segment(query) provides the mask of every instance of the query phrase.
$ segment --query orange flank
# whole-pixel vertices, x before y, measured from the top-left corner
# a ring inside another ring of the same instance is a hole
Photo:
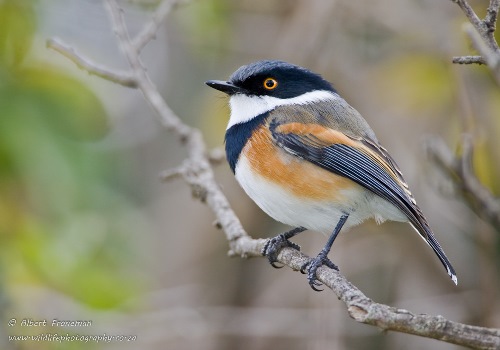
[[[344,201],[342,191],[357,188],[359,185],[347,178],[335,174],[298,157],[288,154],[273,143],[271,134],[269,130],[265,125],[254,131],[254,132],[244,148],[243,153],[250,163],[251,168],[261,176],[300,197],[307,199],[319,200]],[[294,123],[286,125],[289,126],[295,124],[299,126],[304,124]]]

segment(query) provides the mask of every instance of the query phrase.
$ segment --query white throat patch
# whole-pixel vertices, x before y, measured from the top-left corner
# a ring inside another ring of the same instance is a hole
[[[230,104],[231,113],[227,128],[228,129],[233,125],[246,122],[261,114],[272,110],[279,106],[296,104],[300,105],[320,101],[338,98],[338,95],[330,91],[322,90],[318,90],[310,92],[292,98],[284,99],[268,96],[249,96],[241,94],[238,94],[231,96],[229,104]]]

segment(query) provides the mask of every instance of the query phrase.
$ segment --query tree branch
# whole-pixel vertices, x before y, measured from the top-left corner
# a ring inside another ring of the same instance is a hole
[[[131,45],[135,49],[139,54],[145,46],[156,37],[156,34],[159,28],[162,24],[164,20],[171,12],[175,7],[183,3],[187,3],[187,0],[167,0],[161,2],[156,10],[153,15],[150,21],[145,25],[140,33],[133,39]]]
[[[46,45],[49,48],[61,54],[70,60],[79,68],[87,72],[88,74],[97,76],[104,79],[123,86],[133,88],[137,88],[137,81],[132,75],[127,72],[117,72],[93,62],[89,59],[83,56],[70,46],[66,44],[59,38],[54,38],[47,40]]]
[[[425,144],[427,152],[431,158],[454,182],[458,187],[469,206],[478,216],[490,223],[496,230],[500,232],[500,202],[488,189],[483,186],[474,174],[472,165],[473,153],[473,143],[471,137],[467,136],[463,138],[461,147],[462,151],[461,157],[456,157],[441,139],[429,139]]]
[[[490,34],[489,34],[495,41],[494,34],[494,33],[496,29],[496,23],[498,16],[498,15],[500,8],[500,0],[490,0],[490,2],[489,6],[487,10],[487,14],[483,22],[484,22],[486,27],[489,28]]]
[[[452,63],[459,64],[478,64],[482,65],[487,64],[482,56],[456,56],[452,58]]]
[[[163,177],[172,178],[181,176],[191,188],[195,197],[207,204],[216,217],[216,226],[222,229],[229,243],[231,256],[252,257],[261,256],[261,251],[266,241],[262,239],[252,239],[244,230],[238,218],[215,180],[206,145],[200,131],[184,124],[178,116],[174,114],[151,81],[140,60],[138,47],[146,45],[154,36],[149,34],[139,41],[131,42],[125,24],[122,11],[115,0],[106,0],[105,5],[119,43],[130,67],[130,74],[136,80],[137,86],[157,114],[163,126],[179,137],[188,150],[188,157],[181,166],[163,174]],[[321,266],[317,272],[318,279],[334,292],[340,300],[344,302],[351,317],[360,322],[376,326],[384,330],[392,330],[421,336],[479,349],[494,349],[500,347],[500,330],[471,326],[450,321],[440,316],[418,315],[408,311],[373,302],[337,271]],[[278,255],[277,260],[297,271],[311,258],[292,248],[284,248]],[[158,29],[159,23],[149,23],[144,27]],[[164,18],[164,15],[155,14],[154,18]],[[150,29],[144,29],[141,33],[150,33]],[[214,157],[220,160],[220,153]],[[168,6],[161,3],[160,8]],[[77,64],[79,60],[71,60]]]
[[[182,122],[173,112],[166,103],[149,77],[142,63],[138,52],[131,43],[126,25],[124,20],[123,11],[114,0],[109,0],[104,3],[111,21],[113,25],[113,29],[118,39],[118,42],[130,66],[131,72],[134,77],[137,81],[137,86],[158,116],[161,123],[167,130],[175,132],[183,141],[188,135],[193,133],[193,130]]]
[[[487,10],[487,14],[484,20],[481,20],[476,14],[470,5],[468,4],[467,0],[450,0],[457,4],[462,10],[471,23],[491,50],[498,51],[499,49],[498,45],[495,39],[494,34],[496,28],[495,26],[500,6],[500,0],[490,0],[489,6]]]
[[[480,19],[466,0],[451,0],[452,2],[457,3],[469,20],[470,24],[464,26],[464,30],[470,38],[475,49],[479,52],[482,57],[468,56],[473,58],[466,58],[454,57],[452,62],[461,64],[480,63],[484,63],[490,68],[497,83],[500,85],[500,49],[495,38],[496,22],[498,18],[498,13],[500,9],[500,0],[491,0],[484,20]]]
[[[482,24],[483,25],[481,20],[476,14],[472,8],[468,3],[467,0],[450,0],[453,2],[457,4],[462,10],[471,23],[478,29],[482,28]]]
[[[483,59],[486,64],[490,69],[498,85],[500,85],[500,51],[495,51],[489,47],[481,37],[475,27],[468,23],[464,24],[464,30],[470,38],[474,47],[481,55]]]

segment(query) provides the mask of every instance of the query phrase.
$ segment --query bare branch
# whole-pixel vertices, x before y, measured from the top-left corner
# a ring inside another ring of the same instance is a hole
[[[126,87],[137,88],[137,81],[132,75],[126,72],[116,72],[108,68],[93,62],[79,53],[74,48],[64,43],[60,38],[53,38],[46,41],[46,46],[61,54],[76,64],[77,67],[87,72],[88,74],[97,76],[109,81],[113,82]]]
[[[152,40],[155,39],[158,30],[164,20],[173,9],[177,6],[181,4],[186,2],[186,0],[168,0],[160,3],[160,4],[154,13],[150,21],[144,26],[142,30],[132,41],[132,46],[139,54],[145,46]]]
[[[177,167],[169,169],[162,171],[159,175],[160,181],[164,182],[176,179],[181,177],[185,174],[186,170],[186,164],[184,164]]]
[[[474,174],[472,167],[473,147],[472,139],[468,136],[463,138],[462,145],[462,157],[455,157],[446,145],[441,139],[429,139],[426,143],[426,150],[431,157],[454,181],[458,186],[470,208],[479,216],[483,218],[500,232],[500,203],[487,188],[483,186]]]
[[[339,272],[322,265],[317,272],[319,280],[332,290],[340,300],[344,302],[351,317],[358,322],[375,326],[386,331],[396,331],[439,340],[476,349],[498,349],[500,345],[500,329],[487,328],[472,326],[450,321],[443,317],[423,314],[416,314],[404,309],[399,309],[375,302],[362,293],[358,288],[353,285]],[[278,261],[290,267],[298,271],[309,258],[300,252],[290,248],[284,248],[278,255]],[[256,246],[252,254],[257,254],[262,247],[262,243]]]
[[[452,58],[452,63],[459,64],[475,64],[484,65],[487,63],[486,62],[482,56],[456,56]]]
[[[473,211],[492,225],[500,232],[500,202],[490,191],[481,184],[474,174],[472,165],[473,145],[471,137],[465,137],[462,141],[462,157],[455,157],[441,139],[427,143],[427,150],[429,154],[442,169],[450,175],[458,185],[466,201]],[[500,0],[491,0],[484,20],[478,22],[473,10],[468,4],[466,0],[451,0],[458,4],[472,23],[465,23],[463,28],[471,40],[473,46],[482,56],[474,56],[470,59],[458,57],[453,63],[478,63],[482,61],[489,67],[496,82],[500,86],[500,50],[494,36],[500,8]]]
[[[472,8],[468,3],[467,0],[453,0],[451,1],[457,3],[471,23],[477,31],[488,47],[495,52],[499,51],[498,45],[494,36],[496,22],[500,5],[499,4],[500,0],[490,0],[490,4],[487,10],[487,14],[484,20],[481,20],[476,14]]]
[[[136,49],[132,46],[123,16],[123,11],[118,5],[115,0],[106,0],[105,5],[113,25],[113,29],[123,52],[129,64],[134,77],[137,81],[138,87],[159,117],[162,124],[167,130],[173,131],[183,139],[191,132],[191,128],[184,124],[173,112],[166,103],[147,74],[140,59],[139,55]]]
[[[472,8],[468,3],[467,0],[450,0],[453,2],[457,4],[462,10],[471,23],[477,28],[481,28],[483,24],[481,20],[476,14]]]
[[[186,145],[189,152],[190,171],[183,171],[183,177],[191,187],[193,192],[200,194],[200,188],[204,194],[198,197],[208,204],[216,216],[228,239],[232,252],[241,256],[251,256],[247,251],[247,245],[252,246],[251,239],[246,233],[236,215],[231,208],[227,200],[220,190],[216,182],[209,162],[206,156],[206,146],[199,130],[190,127],[183,123],[179,117],[174,114],[149,78],[141,62],[137,52],[131,45],[123,17],[123,13],[115,0],[107,0],[105,4],[111,20],[112,25],[121,47],[138,82],[138,87],[142,92],[144,96],[158,115],[163,126],[178,135]]]
[[[500,0],[491,0],[484,20],[480,19],[466,0],[452,0],[452,2],[457,3],[471,23],[464,25],[464,29],[472,41],[474,47],[482,56],[481,61],[488,65],[491,70],[496,81],[500,86],[500,49],[495,38],[496,22],[498,18],[498,14],[500,7]],[[479,63],[480,59],[467,59],[454,57],[453,63],[466,64],[475,63]]]
[[[485,25],[489,28],[492,33],[496,30],[496,23],[498,16],[498,15],[500,8],[500,0],[490,0],[490,4],[487,10],[487,14],[484,20]]]
[[[500,51],[495,52],[486,44],[477,31],[471,24],[465,22],[464,26],[464,30],[470,38],[474,47],[481,55],[489,68],[492,72],[493,76],[498,84],[500,85]]]
[[[181,176],[191,188],[195,197],[206,203],[216,216],[216,225],[224,231],[230,247],[229,255],[245,257],[261,256],[261,252],[266,240],[262,239],[252,239],[244,230],[241,224],[215,180],[206,145],[200,131],[185,124],[168,106],[151,81],[139,57],[139,52],[130,40],[121,10],[115,0],[106,0],[106,6],[117,38],[130,66],[131,72],[144,96],[158,115],[161,122],[168,130],[179,136],[188,151],[188,157],[180,167],[163,173],[163,177],[171,178]],[[479,349],[494,349],[500,347],[500,330],[471,326],[450,321],[440,316],[418,315],[408,311],[373,302],[337,271],[321,266],[317,272],[318,279],[334,292],[345,304],[349,313],[356,321],[376,326],[384,330],[392,330],[421,336]],[[290,248],[280,250],[278,261],[298,271],[310,258],[298,251]],[[158,24],[150,24],[145,27],[158,28]],[[151,40],[154,36],[148,33],[147,37]],[[220,152],[215,158],[221,159]]]

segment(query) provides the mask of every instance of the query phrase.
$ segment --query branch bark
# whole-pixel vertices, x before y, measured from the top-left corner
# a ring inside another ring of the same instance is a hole
[[[490,69],[498,85],[500,85],[500,49],[495,38],[496,23],[498,18],[498,14],[500,9],[500,0],[490,0],[489,6],[487,10],[487,14],[483,20],[480,19],[466,0],[451,0],[460,7],[468,19],[470,24],[464,26],[464,30],[470,38],[475,49],[480,53],[481,57],[473,56],[454,57],[452,62],[462,64],[486,64]]]
[[[494,36],[498,14],[500,7],[500,0],[490,0],[489,6],[487,10],[487,14],[484,20],[480,19],[466,0],[450,0],[457,4],[462,10],[470,22],[478,32],[486,44],[494,51],[498,51],[499,49],[498,45]]]
[[[471,24],[467,23],[464,26],[464,30],[467,34],[471,40],[473,46],[480,54],[485,63],[490,69],[494,78],[499,86],[500,84],[500,51],[496,51],[490,48],[482,39],[480,35],[474,27]]]
[[[137,88],[137,81],[130,73],[114,71],[111,69],[98,64],[78,53],[75,49],[68,45],[58,38],[53,38],[48,40],[47,41],[46,46],[64,56],[70,60],[79,68],[87,72],[88,74],[97,76],[101,78],[126,87]]]
[[[482,56],[456,56],[452,58],[452,63],[459,64],[477,64],[482,65],[486,64],[486,62]]]
[[[159,26],[158,19],[166,18],[165,8],[172,9],[166,3],[171,1],[166,0],[158,7],[162,14],[156,13],[153,18],[154,23],[149,22],[135,39],[130,38],[123,16],[123,12],[115,0],[106,0],[105,5],[120,46],[130,66],[130,72],[124,73],[123,78],[132,78],[146,100],[157,114],[162,125],[178,137],[188,150],[188,157],[181,166],[163,173],[161,178],[171,178],[182,177],[190,187],[195,197],[207,204],[216,217],[216,226],[222,229],[229,244],[229,254],[233,256],[250,257],[261,256],[261,252],[266,240],[251,238],[245,231],[229,203],[216,182],[210,162],[211,156],[220,161],[220,151],[215,154],[209,152],[200,131],[183,123],[181,119],[171,110],[150,79],[140,59],[140,49],[155,36],[150,31],[156,31]],[[334,292],[338,298],[344,302],[351,317],[359,322],[373,325],[384,330],[390,330],[412,334],[478,349],[498,349],[500,345],[500,330],[467,325],[447,320],[443,317],[412,313],[406,310],[395,308],[372,301],[337,271],[322,266],[317,271],[318,279]],[[278,255],[278,261],[298,271],[310,258],[297,250],[285,247]],[[81,68],[93,74],[99,66],[94,64],[78,64],[84,61],[89,62],[68,46],[60,44],[57,48],[49,46],[70,59]],[[103,78],[119,83],[120,79],[109,79],[110,70],[104,69]]]

